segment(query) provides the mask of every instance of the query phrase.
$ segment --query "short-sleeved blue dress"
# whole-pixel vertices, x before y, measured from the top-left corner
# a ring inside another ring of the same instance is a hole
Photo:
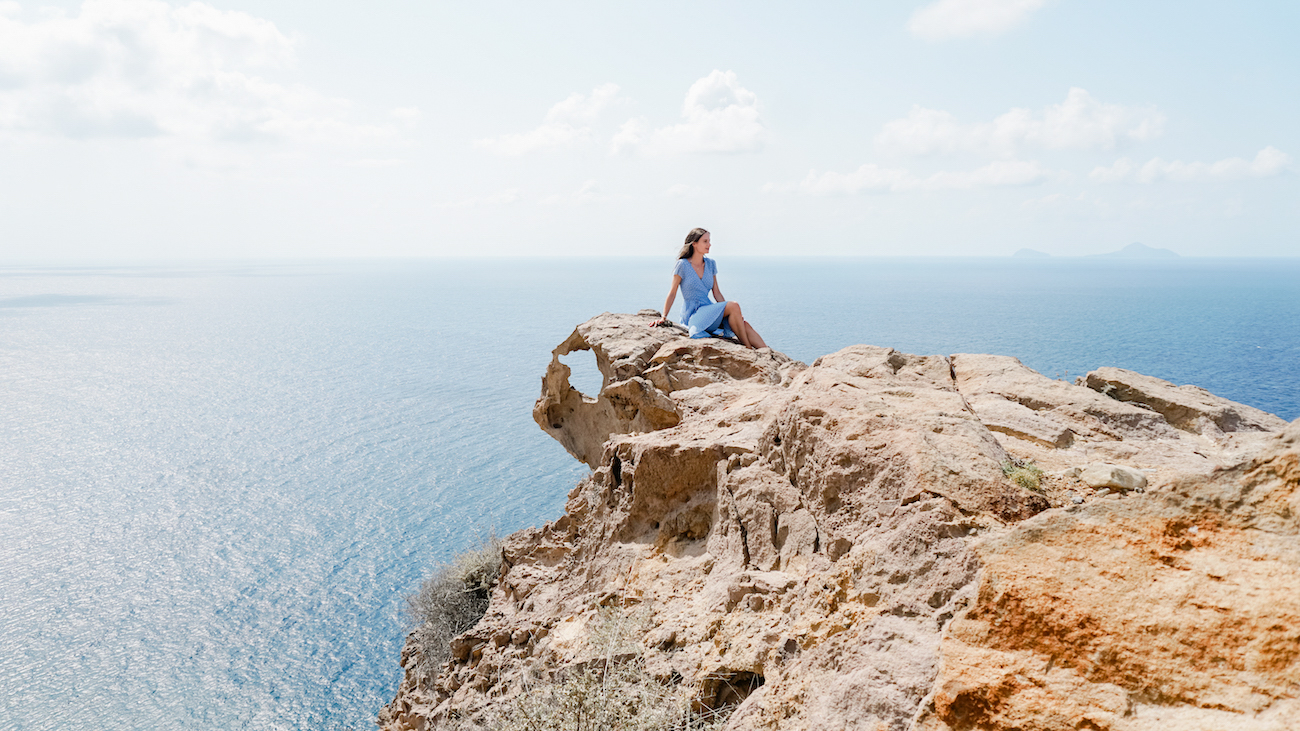
[[[709,295],[713,287],[717,269],[716,264],[712,259],[704,257],[704,277],[699,276],[687,259],[678,259],[673,273],[681,278],[680,288],[683,298],[683,322],[688,326],[690,338],[701,338],[710,336],[736,337],[724,319],[725,302],[712,302]]]

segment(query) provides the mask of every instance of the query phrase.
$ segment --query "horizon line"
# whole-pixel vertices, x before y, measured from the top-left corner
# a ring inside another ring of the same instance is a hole
[[[374,262],[484,260],[571,260],[575,259],[604,260],[667,259],[667,254],[490,254],[322,255],[173,257],[167,256],[26,258],[0,261],[0,268],[85,266],[90,267],[138,266],[144,265],[244,264]],[[1115,256],[1116,251],[1097,254],[1086,254],[1026,256],[1007,254],[793,254],[746,253],[726,254],[727,259],[957,259],[1013,260],[1020,262],[1095,260],[1126,262],[1172,262],[1180,260],[1253,260],[1300,259],[1300,255],[1241,255]]]

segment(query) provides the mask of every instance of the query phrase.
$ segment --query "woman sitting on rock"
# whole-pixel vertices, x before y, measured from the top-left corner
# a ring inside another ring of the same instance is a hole
[[[664,316],[650,324],[656,326],[665,324],[679,287],[683,296],[683,322],[688,328],[691,339],[711,336],[736,338],[747,347],[754,348],[768,347],[761,336],[743,317],[739,303],[724,300],[718,284],[716,263],[705,256],[711,247],[709,231],[696,227],[687,236],[672,275],[671,287],[663,309]],[[710,290],[715,301],[709,299]]]

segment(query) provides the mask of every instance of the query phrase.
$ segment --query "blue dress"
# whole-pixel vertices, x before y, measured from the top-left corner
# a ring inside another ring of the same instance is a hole
[[[700,277],[687,259],[678,259],[673,273],[681,278],[680,288],[683,298],[683,322],[688,326],[690,338],[701,338],[709,336],[728,337],[736,337],[724,319],[725,301],[715,303],[709,299],[717,270],[716,263],[707,256],[704,260],[704,276]]]

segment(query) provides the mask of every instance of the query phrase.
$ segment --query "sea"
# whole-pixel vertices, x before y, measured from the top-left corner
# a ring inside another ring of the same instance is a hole
[[[669,259],[573,258],[173,263],[99,266],[0,266],[0,729],[369,729],[400,681],[399,652],[409,624],[404,601],[436,565],[495,531],[502,534],[559,517],[566,494],[587,471],[533,424],[530,411],[552,350],[577,324],[601,312],[662,307],[673,262]],[[1208,390],[1294,420],[1300,416],[1300,259],[1165,259],[719,258],[719,283],[773,347],[806,362],[851,344],[866,343],[918,354],[989,353],[1012,355],[1049,377],[1071,380],[1099,366],[1118,366]],[[577,388],[595,394],[600,382],[590,353],[568,355]]]

